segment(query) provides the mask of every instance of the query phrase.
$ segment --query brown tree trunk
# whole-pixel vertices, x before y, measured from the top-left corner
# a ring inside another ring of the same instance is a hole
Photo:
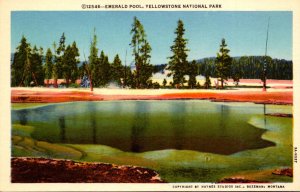
[[[136,75],[137,73],[136,84],[136,88],[139,89],[140,87],[140,83],[139,79],[140,73],[139,65],[136,65],[136,73],[137,71]]]
[[[66,86],[68,89],[69,85],[69,78],[66,78]]]
[[[89,74],[90,86],[91,91],[93,91],[93,85],[92,78]]]
[[[47,79],[46,82],[46,87],[49,87],[49,79]]]
[[[54,87],[57,88],[58,88],[57,78],[55,78],[54,81]]]
[[[38,86],[38,83],[35,75],[32,71],[32,73],[35,83],[35,85]]]

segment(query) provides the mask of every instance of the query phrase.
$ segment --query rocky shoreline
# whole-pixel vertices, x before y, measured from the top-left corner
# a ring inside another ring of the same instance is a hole
[[[164,182],[155,171],[145,168],[133,166],[122,166],[113,164],[103,163],[80,162],[76,162],[71,160],[65,160],[41,158],[21,157],[15,157],[11,159],[12,176],[10,181],[13,183],[164,183]]]
[[[157,172],[147,168],[132,166],[117,165],[113,164],[94,162],[78,162],[70,160],[24,157],[15,157],[11,159],[12,176],[10,181],[13,183],[166,183],[166,181],[162,180]],[[227,177],[220,180],[216,183],[268,183],[270,182],[255,180],[245,177],[237,176]],[[281,176],[293,177],[293,168],[283,168],[270,171],[270,174]]]

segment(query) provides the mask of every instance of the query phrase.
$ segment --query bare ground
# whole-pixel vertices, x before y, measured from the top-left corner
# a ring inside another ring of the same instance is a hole
[[[140,167],[130,166],[120,166],[112,164],[102,163],[97,163],[77,162],[69,160],[60,160],[54,159],[21,157],[19,158],[11,158],[12,175],[11,179],[12,183],[163,183],[158,174],[154,171],[150,169]]]
[[[293,105],[293,89],[271,89],[265,92],[264,92],[259,89],[255,89],[247,90],[249,89],[231,90],[170,90],[166,89],[154,90],[139,90],[117,89],[113,90],[109,89],[96,89],[93,93],[86,89],[85,90],[79,89],[58,89],[36,88],[13,88],[11,91],[11,103],[52,103],[76,101],[90,101],[113,100],[165,100],[188,99],[205,99],[215,101],[220,101],[227,102],[231,101],[238,102],[248,102],[272,104],[282,104]]]

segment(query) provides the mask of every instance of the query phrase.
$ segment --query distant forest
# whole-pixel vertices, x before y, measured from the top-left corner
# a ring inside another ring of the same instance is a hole
[[[122,87],[136,88],[136,89],[168,87],[177,88],[183,87],[192,89],[197,88],[211,88],[211,77],[216,78],[221,82],[221,89],[225,81],[232,78],[238,86],[239,79],[265,79],[263,72],[266,65],[266,79],[278,79],[289,80],[293,79],[293,68],[292,61],[273,59],[268,56],[253,56],[231,57],[229,49],[224,38],[221,41],[219,50],[216,57],[205,58],[198,60],[188,61],[188,52],[191,51],[187,48],[188,40],[184,36],[185,30],[183,21],[179,19],[177,23],[177,27],[174,32],[175,36],[173,43],[170,47],[171,54],[168,58],[167,64],[155,65],[151,64],[151,53],[152,49],[147,37],[145,30],[141,22],[135,16],[130,31],[132,37],[130,43],[132,50],[134,69],[123,64],[117,53],[111,63],[108,55],[102,50],[100,51],[97,44],[98,38],[94,29],[93,39],[90,43],[90,51],[84,62],[80,61],[80,51],[75,41],[70,44],[66,44],[66,37],[64,32],[58,42],[54,41],[51,48],[49,46],[45,51],[42,47],[32,46],[23,35],[19,44],[12,56],[11,71],[11,86],[45,86],[47,87],[52,86],[56,88],[60,86],[71,87],[90,87],[92,92],[93,87],[105,87],[112,83]],[[172,77],[172,81],[167,85],[167,80],[164,79],[162,85],[157,82],[153,82],[152,75],[157,72],[161,72],[167,70],[166,76]],[[205,77],[205,83],[201,85],[196,78],[197,74]],[[64,82],[59,82],[58,79],[64,79]],[[81,80],[79,84],[77,80]]]
[[[240,79],[260,79],[263,71],[264,56],[243,56],[241,57],[233,57],[231,68],[231,76],[238,75]],[[293,63],[291,60],[279,59],[274,59],[268,58],[267,67],[267,78],[270,79],[293,80]],[[197,60],[198,75],[206,76],[207,75],[211,77],[217,77],[215,72],[216,58],[214,57],[208,57],[210,58],[205,58]],[[161,64],[154,66],[154,72],[162,72],[168,64]]]

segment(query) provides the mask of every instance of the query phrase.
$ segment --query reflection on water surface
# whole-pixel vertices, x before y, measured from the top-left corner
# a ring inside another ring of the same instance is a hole
[[[281,107],[269,105],[264,110],[264,105],[253,104],[249,103],[216,103],[207,101],[185,100],[178,101],[119,101],[97,102],[79,102],[53,105],[36,108],[12,111],[12,119],[13,123],[19,123],[23,125],[31,125],[35,127],[32,137],[36,139],[56,143],[97,144],[106,145],[126,151],[135,152],[141,152],[166,149],[191,150],[222,154],[230,154],[244,150],[262,148],[275,145],[274,143],[261,139],[261,136],[265,130],[259,129],[247,123],[250,118],[254,116],[258,116],[262,117],[266,109],[270,114],[274,109],[277,112],[281,110],[286,111],[288,106]]]

